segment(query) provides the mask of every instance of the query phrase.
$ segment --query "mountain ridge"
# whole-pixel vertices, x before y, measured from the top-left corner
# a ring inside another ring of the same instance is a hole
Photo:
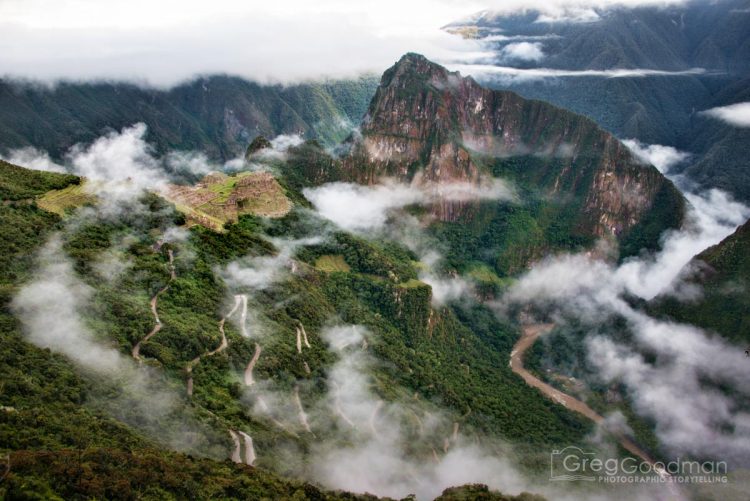
[[[410,53],[385,72],[357,136],[352,138],[350,154],[343,161],[345,176],[359,182],[371,183],[382,177],[394,177],[403,181],[434,182],[474,182],[492,173],[492,165],[513,157],[533,157],[543,165],[528,169],[522,176],[536,171],[536,183],[545,195],[561,197],[577,195],[581,200],[581,216],[577,223],[584,232],[596,237],[617,237],[628,232],[646,215],[659,192],[678,208],[683,205],[679,191],[652,166],[640,164],[622,143],[588,119],[541,101],[526,100],[514,92],[492,90],[481,86],[473,79],[448,70],[418,54]],[[455,220],[455,215],[450,208],[439,215],[444,220]],[[677,219],[669,224],[678,226],[681,216],[678,209]]]
[[[73,145],[92,141],[105,132],[143,122],[149,127],[148,139],[160,153],[171,149],[203,151],[211,159],[226,160],[242,156],[248,143],[258,135],[298,134],[306,138],[316,138],[333,145],[350,132],[352,122],[359,122],[376,83],[374,78],[365,76],[355,80],[334,80],[285,86],[277,85],[263,85],[236,77],[210,76],[195,79],[166,90],[140,87],[134,84],[119,82],[97,82],[89,83],[59,82],[52,87],[0,79],[0,153],[29,146],[46,151],[55,159],[61,159]]]
[[[473,19],[447,25],[449,31],[469,34],[494,56],[486,64],[516,68],[520,73],[494,76],[489,71],[479,80],[492,88],[513,90],[528,98],[543,99],[587,116],[622,139],[637,139],[644,143],[667,145],[692,154],[680,167],[692,179],[705,186],[717,187],[746,202],[750,199],[750,184],[744,159],[747,155],[748,129],[729,126],[699,113],[713,107],[748,101],[747,80],[750,72],[750,4],[745,0],[723,0],[709,3],[693,0],[668,6],[653,6],[593,8],[590,22],[565,21],[539,22],[541,12],[477,16]],[[631,77],[608,77],[605,72],[624,68],[676,72],[697,68],[706,69],[702,74],[636,74]],[[508,48],[519,43],[531,44],[536,50],[536,57],[528,60],[508,58]],[[573,74],[569,76],[528,77],[522,71],[529,68],[562,70]],[[586,70],[604,70],[604,75],[585,75]]]
[[[750,220],[735,229],[733,233],[717,244],[706,249],[691,260],[678,278],[680,282],[684,281],[686,285],[679,284],[678,290],[687,287],[697,288],[699,292],[687,298],[668,296],[660,296],[651,301],[650,307],[653,312],[670,317],[675,320],[696,325],[715,332],[732,341],[750,344],[750,273]]]

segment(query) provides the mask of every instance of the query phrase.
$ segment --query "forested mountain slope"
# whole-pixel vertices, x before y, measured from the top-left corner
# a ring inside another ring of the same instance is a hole
[[[149,127],[149,140],[160,152],[173,149],[202,151],[215,159],[227,160],[241,155],[250,141],[258,135],[298,134],[306,138],[317,138],[326,144],[334,144],[346,136],[363,115],[377,81],[374,77],[363,77],[358,79],[293,85],[262,85],[239,78],[226,76],[211,76],[200,78],[166,90],[116,82],[86,83],[59,82],[50,87],[44,85],[4,80],[0,82],[0,151],[29,146],[49,152],[55,158],[61,158],[73,144],[92,141],[108,130],[117,129],[142,121]]]

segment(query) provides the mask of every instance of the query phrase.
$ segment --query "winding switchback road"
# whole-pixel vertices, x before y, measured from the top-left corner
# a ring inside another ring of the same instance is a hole
[[[261,354],[262,350],[261,346],[257,342],[255,345],[255,351],[253,356],[246,368],[244,374],[244,382],[246,386],[251,386],[254,384],[253,371],[254,367],[258,360]]]
[[[240,440],[238,436],[232,429],[228,430],[234,444],[234,448],[231,456],[231,460],[236,463],[240,463],[242,462],[240,454],[240,450],[241,446]]]
[[[239,434],[243,437],[245,450],[244,459],[245,464],[252,466],[256,458],[253,442],[251,437],[245,433],[239,430]]]
[[[294,400],[296,405],[298,409],[298,416],[300,423],[305,431],[314,435],[311,429],[308,419],[307,415],[304,410],[302,404],[299,393],[299,387],[295,385],[294,394]]]
[[[215,349],[207,352],[202,356],[212,356],[225,350],[228,346],[228,341],[225,333],[224,326],[227,319],[235,313],[242,301],[242,295],[235,295],[235,302],[233,307],[230,312],[225,315],[219,322],[219,330],[221,334],[221,344]],[[193,396],[193,379],[192,374],[193,368],[201,361],[201,354],[188,363],[186,367],[187,381],[187,396]]]
[[[170,272],[170,278],[166,285],[161,289],[151,298],[150,303],[151,311],[155,321],[155,324],[151,331],[132,348],[132,357],[140,363],[144,362],[140,354],[141,345],[150,339],[162,329],[162,323],[158,315],[157,306],[158,299],[160,295],[167,291],[172,281],[176,279],[176,274],[174,266],[174,259],[172,250],[170,248],[168,252]]]
[[[311,348],[311,345],[309,344],[307,335],[304,326],[300,321],[299,323],[299,327],[301,331],[301,333],[303,337],[304,344],[306,348]]]

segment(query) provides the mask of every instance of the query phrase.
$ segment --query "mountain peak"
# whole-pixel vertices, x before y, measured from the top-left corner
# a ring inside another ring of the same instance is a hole
[[[413,52],[408,52],[402,56],[396,64],[399,65],[413,63],[420,63],[437,64],[430,61],[425,57],[421,54]]]
[[[581,232],[595,237],[618,236],[627,233],[648,213],[657,193],[662,193],[672,207],[681,207],[680,194],[654,167],[640,164],[622,143],[587,118],[541,101],[527,100],[512,92],[486,89],[472,79],[450,71],[418,54],[408,53],[385,72],[361,127],[361,137],[357,138],[343,166],[352,180],[369,183],[388,177],[432,183],[477,182],[483,177],[505,169],[509,158],[517,158],[513,163],[528,165],[517,174],[538,185],[545,197],[577,199]],[[436,215],[442,219],[455,221],[462,212],[461,208],[445,203]],[[679,221],[682,212],[675,210],[674,221]]]
[[[402,84],[407,85],[410,81],[417,84],[428,83],[440,87],[449,81],[467,80],[474,81],[471,79],[461,77],[460,73],[456,72],[451,72],[439,64],[431,61],[421,54],[410,52],[401,57],[395,64],[384,73],[380,86],[385,86]]]

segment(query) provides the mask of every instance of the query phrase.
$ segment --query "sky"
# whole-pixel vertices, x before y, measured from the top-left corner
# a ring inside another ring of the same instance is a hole
[[[482,49],[477,44],[443,32],[439,27],[482,10],[509,10],[521,8],[541,8],[552,17],[564,17],[569,10],[577,15],[584,9],[615,4],[663,4],[671,0],[578,0],[502,0],[364,0],[360,1],[342,0],[283,0],[272,2],[229,0],[164,0],[157,2],[150,0],[0,0],[0,75],[45,81],[91,79],[128,80],[159,86],[170,86],[200,74],[227,73],[262,82],[289,82],[328,77],[349,77],[365,72],[380,73],[408,51],[419,52],[435,59],[447,59],[458,52],[470,54]]]

